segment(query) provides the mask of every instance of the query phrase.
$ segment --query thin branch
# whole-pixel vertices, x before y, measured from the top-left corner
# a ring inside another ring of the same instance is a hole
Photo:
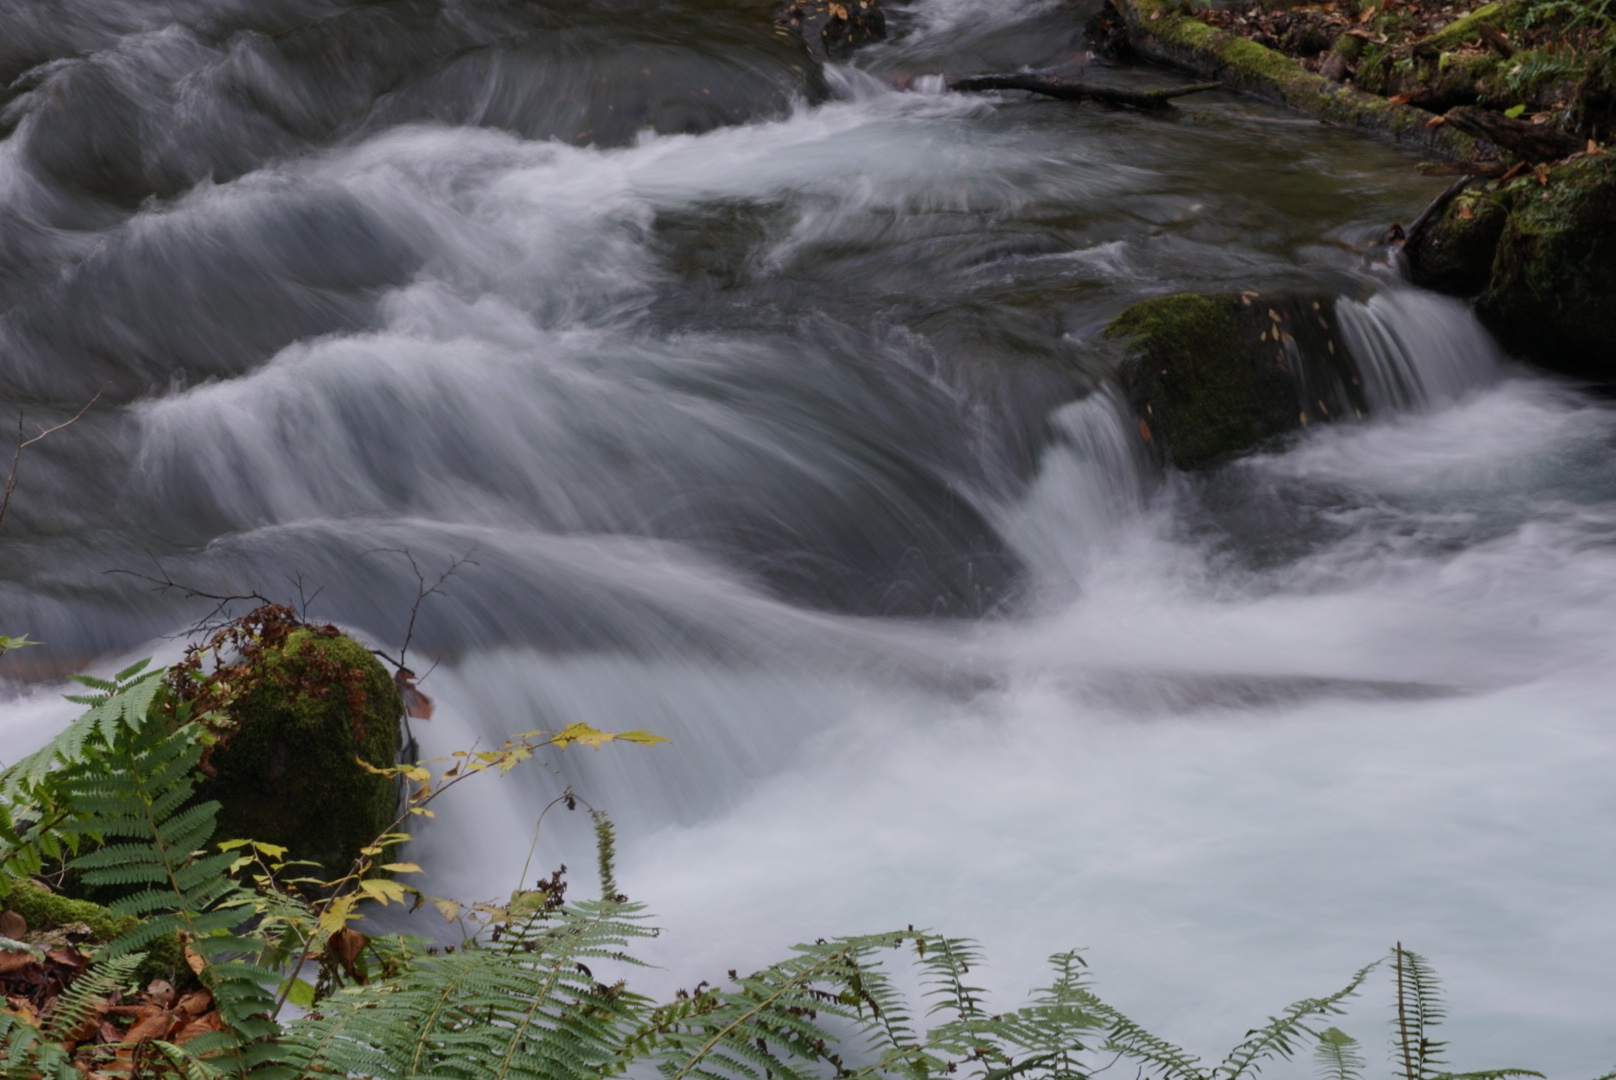
[[[1170,99],[1221,88],[1221,83],[1209,82],[1149,91],[1138,91],[1096,85],[1039,73],[1015,73],[1011,74],[987,74],[947,77],[946,84],[951,91],[1022,90],[1070,101],[1090,100],[1108,104],[1123,105],[1148,111],[1162,111],[1172,108]]]
[[[22,450],[75,423],[96,403],[105,391],[103,386],[75,415],[66,421],[49,428],[40,427],[38,434],[30,438],[26,437],[25,426],[25,410],[19,409],[17,436],[13,457],[5,483],[3,495],[0,499],[0,524],[2,524],[18,483],[18,472]]]
[[[372,649],[373,653],[402,671],[407,671],[407,653],[411,643],[420,609],[427,598],[434,595],[448,596],[442,586],[464,566],[480,566],[472,557],[477,552],[477,545],[473,544],[465,554],[451,561],[445,570],[429,586],[425,575],[410,549],[406,548],[377,548],[363,552],[361,556],[376,554],[401,554],[407,561],[418,582],[417,594],[411,607],[403,643],[396,658],[379,649]]]
[[[274,601],[258,592],[229,595],[212,593],[182,582],[175,581],[163,567],[156,555],[148,551],[147,555],[153,563],[159,576],[122,569],[105,570],[103,574],[127,576],[153,584],[153,592],[160,593],[177,590],[187,599],[203,599],[215,601],[215,607],[185,631],[175,636],[184,637],[217,629],[229,621],[228,612],[230,604],[255,600],[259,606],[272,605]]]
[[[296,588],[298,596],[298,616],[299,620],[306,623],[308,619],[308,608],[313,602],[324,590],[325,586],[320,586],[311,594],[305,594],[305,581],[303,572],[299,570],[291,574],[284,575],[287,581]]]

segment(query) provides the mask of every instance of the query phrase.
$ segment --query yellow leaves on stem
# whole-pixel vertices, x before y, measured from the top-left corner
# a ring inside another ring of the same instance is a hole
[[[550,744],[560,748],[575,744],[585,745],[598,750],[606,742],[621,741],[645,745],[669,742],[666,738],[644,730],[635,730],[618,733],[602,732],[584,723],[573,723],[551,737]]]

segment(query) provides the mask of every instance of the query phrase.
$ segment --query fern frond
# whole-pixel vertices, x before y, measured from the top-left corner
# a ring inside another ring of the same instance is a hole
[[[1394,1021],[1394,1053],[1402,1066],[1405,1080],[1433,1080],[1440,1072],[1433,1067],[1442,1063],[1441,1054],[1447,1043],[1433,1039],[1432,1032],[1446,1016],[1437,975],[1426,958],[1402,947],[1399,941],[1392,950],[1397,1000],[1397,1015]]]
[[[0,1011],[0,1080],[82,1080],[82,1076],[59,1044],[48,1038],[41,1030],[9,1012]]]
[[[842,1061],[820,1025],[820,1017],[837,1018],[864,1026],[875,1022],[874,1012],[887,991],[871,992],[885,977],[872,965],[866,970],[859,958],[892,941],[889,934],[881,939],[855,938],[795,947],[795,956],[747,976],[732,976],[736,990],[711,989],[658,1010],[628,1044],[631,1051],[646,1050],[666,1080],[811,1080],[827,1065],[838,1074],[843,1071]]]
[[[982,956],[975,942],[969,939],[938,937],[920,960],[928,987],[925,996],[936,999],[927,1011],[929,1015],[952,1008],[960,1019],[982,1016],[981,996],[986,992],[983,988],[967,984],[963,979],[973,966],[982,963]]]
[[[82,761],[88,748],[113,745],[123,731],[138,729],[147,723],[153,702],[162,691],[161,670],[143,674],[131,682],[94,680],[93,685],[108,692],[102,695],[69,699],[92,706],[44,747],[0,771],[0,802],[15,803],[24,792],[43,783],[52,771],[62,766]]]
[[[591,811],[596,840],[598,869],[602,900],[613,900],[618,894],[615,876],[615,828],[609,816],[603,811]]]
[[[1358,1041],[1337,1028],[1332,1026],[1319,1033],[1314,1057],[1317,1076],[1322,1080],[1362,1080],[1362,1071],[1366,1063],[1357,1049]]]
[[[94,1014],[97,1001],[109,997],[116,991],[130,986],[135,980],[136,970],[145,957],[144,953],[133,953],[121,957],[95,962],[74,980],[56,999],[44,1017],[43,1032],[53,1042],[61,1042]]]
[[[314,1074],[489,1080],[544,1077],[548,1080],[596,1080],[617,1062],[625,1037],[643,1017],[649,1003],[619,987],[597,984],[589,963],[631,962],[624,951],[631,940],[651,936],[636,906],[589,901],[512,931],[497,948],[473,947],[447,955],[412,954],[406,969],[388,983],[348,987],[322,1002],[317,1012],[289,1024],[279,1065],[299,1077]]]
[[[1164,1080],[1210,1080],[1215,1074],[1203,1069],[1199,1057],[1170,1042],[1155,1035],[1110,1006],[1095,1000],[1092,1006],[1100,1017],[1108,1023],[1103,1050],[1121,1054],[1155,1067]]]
[[[212,1038],[208,1070],[243,1076],[249,1068],[248,1044],[279,1032],[272,1020],[273,999],[264,988],[277,982],[276,974],[239,959],[262,951],[263,942],[234,934],[249,913],[241,902],[246,894],[227,874],[234,857],[226,853],[207,856],[200,853],[215,829],[216,802],[185,806],[195,789],[195,772],[203,748],[201,728],[187,723],[170,733],[155,723],[123,729],[109,746],[89,752],[83,760],[59,771],[77,816],[65,829],[103,841],[105,845],[73,862],[89,885],[147,886],[111,902],[114,914],[144,916],[138,923],[108,944],[106,956],[120,958],[166,935],[180,934],[202,963],[201,979],[211,992],[228,1029]],[[185,1052],[195,1057],[204,1051],[193,1047]]]
[[[1250,1032],[1213,1073],[1222,1080],[1235,1080],[1248,1073],[1256,1076],[1264,1062],[1277,1057],[1287,1060],[1294,1055],[1297,1041],[1302,1035],[1314,1034],[1304,1023],[1313,1018],[1343,1014],[1340,1002],[1354,995],[1372,970],[1381,962],[1376,961],[1358,970],[1347,985],[1333,994],[1321,998],[1305,999],[1291,1005],[1278,1017],[1271,1017],[1268,1025]]]
[[[1534,1070],[1519,1068],[1503,1068],[1497,1069],[1455,1073],[1443,1073],[1435,1074],[1435,1080],[1506,1080],[1517,1077],[1530,1077],[1543,1078],[1544,1074]]]

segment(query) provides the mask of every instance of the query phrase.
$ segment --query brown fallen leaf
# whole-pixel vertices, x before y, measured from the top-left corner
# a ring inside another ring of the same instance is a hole
[[[1474,214],[1469,203],[1461,203],[1458,212],[1459,219],[1468,221],[1474,219]]]
[[[6,1011],[32,1025],[37,1026],[39,1022],[38,1013],[33,1004],[27,998],[18,996],[7,996],[5,1000],[9,1007]]]
[[[434,712],[434,704],[432,699],[417,689],[415,673],[408,668],[399,668],[394,677],[395,685],[405,706],[406,715],[413,719],[431,719]]]
[[[28,932],[28,925],[25,918],[20,914],[11,910],[0,911],[0,936],[10,938],[15,940],[20,939]]]
[[[1138,422],[1138,426],[1140,434],[1144,441],[1149,442],[1153,439],[1150,427],[1145,419],[1140,418]]]
[[[184,1024],[170,1040],[181,1046],[202,1035],[224,1030],[225,1026],[222,1017],[216,1009]]]
[[[190,993],[181,998],[178,1004],[178,1009],[193,1019],[202,1015],[212,1009],[214,1001],[213,997],[209,991],[205,989]]]
[[[88,1013],[77,1026],[64,1032],[62,1042],[65,1047],[70,1049],[95,1037],[101,1025],[100,1010],[97,1009]]]
[[[1413,92],[1406,92],[1393,95],[1387,98],[1388,102],[1395,105],[1401,105],[1406,104],[1415,96]]]
[[[1423,125],[1423,128],[1428,129],[1436,128],[1446,123],[1446,117],[1441,115],[1434,116]]]
[[[32,954],[25,952],[0,952],[0,975],[9,975],[23,970],[31,966],[38,966]]]
[[[357,959],[368,942],[368,938],[363,934],[350,928],[345,927],[332,935],[326,948],[350,977],[362,983],[365,981],[357,969],[356,964]]]
[[[101,1021],[98,1030],[99,1039],[104,1043],[116,1044],[122,1042],[124,1034],[122,1030],[109,1021]]]
[[[1549,167],[1545,164],[1539,164],[1534,167],[1534,174],[1540,185],[1546,187],[1549,182],[1550,172]]]
[[[171,1012],[164,1010],[134,1024],[123,1037],[123,1044],[134,1044],[149,1039],[164,1039],[176,1025],[176,1016]]]
[[[88,967],[91,959],[76,949],[56,948],[47,951],[46,957],[56,964],[71,968],[77,973]]]
[[[185,960],[195,975],[200,976],[206,967],[206,960],[187,944],[183,949]]]
[[[146,988],[146,997],[154,1004],[164,1009],[172,1008],[177,995],[174,987],[167,980],[155,979]]]

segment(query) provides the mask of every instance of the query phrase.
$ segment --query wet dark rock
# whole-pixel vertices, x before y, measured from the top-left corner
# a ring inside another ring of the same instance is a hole
[[[799,34],[811,55],[820,61],[839,59],[858,47],[876,41],[884,40],[886,36],[885,18],[877,0],[791,0],[777,18],[777,26],[786,32]]]
[[[1139,437],[1166,463],[1182,469],[1197,468],[1254,448],[1267,440],[1315,423],[1362,415],[1366,410],[1360,377],[1341,340],[1332,294],[1296,291],[1208,295],[1184,294],[1155,298],[1131,306],[1105,329],[1106,336],[1123,342],[1128,354],[1118,374],[1138,420]]]
[[[1412,279],[1420,284],[1455,295],[1475,298],[1478,317],[1509,351],[1553,370],[1606,382],[1616,376],[1616,241],[1616,156],[1601,154],[1581,158],[1538,174],[1529,173],[1508,183],[1461,194],[1452,199],[1405,250]]]
[[[1508,349],[1559,371],[1605,381],[1616,379],[1616,219],[1616,158],[1603,154],[1554,170],[1546,187],[1531,179],[1516,180],[1506,191],[1511,209],[1498,243],[1489,284],[1477,301],[1478,315]]]
[[[1613,45],[1592,64],[1574,89],[1568,119],[1568,127],[1577,137],[1602,143],[1616,140],[1616,45]]]
[[[1494,255],[1508,215],[1506,202],[1494,194],[1480,191],[1466,191],[1456,195],[1447,212],[1436,214],[1409,239],[1404,249],[1412,280],[1420,286],[1453,295],[1471,297],[1485,289],[1491,276]]]
[[[1104,4],[1085,24],[1084,32],[1093,54],[1099,57],[1120,62],[1130,62],[1136,58],[1131,45],[1126,19],[1110,4]]]

